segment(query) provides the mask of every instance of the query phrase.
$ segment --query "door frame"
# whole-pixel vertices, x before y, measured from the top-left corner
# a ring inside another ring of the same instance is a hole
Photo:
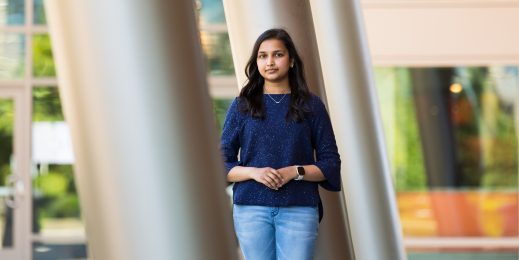
[[[13,247],[9,249],[0,249],[0,259],[13,259],[30,260],[32,257],[31,235],[32,225],[31,219],[32,209],[32,186],[30,172],[31,146],[30,148],[31,104],[30,91],[22,84],[10,84],[8,85],[0,83],[0,98],[11,98],[14,103],[13,148],[14,162],[12,175],[16,177],[16,190],[14,200],[16,207],[13,213]]]

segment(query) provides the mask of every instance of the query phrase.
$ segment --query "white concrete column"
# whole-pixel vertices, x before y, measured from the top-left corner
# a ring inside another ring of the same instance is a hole
[[[357,0],[348,1],[340,0],[310,0],[311,7],[323,72],[331,118],[337,133],[338,146],[344,165],[343,180],[351,232],[356,259],[384,259],[393,260],[406,258],[404,250],[395,197],[384,142],[382,124],[380,117],[373,74],[360,4]]]
[[[307,0],[260,0],[223,0],[236,75],[238,79],[239,88],[243,87],[246,81],[245,68],[247,61],[250,56],[253,46],[258,36],[265,31],[272,28],[283,28],[289,32],[304,63],[307,82],[312,92],[321,96],[326,103],[326,96],[324,90],[320,65],[310,7]],[[320,189],[321,198],[324,206],[324,217],[320,225],[319,237],[317,242],[316,259],[351,259],[353,253],[352,251],[343,196],[339,193],[335,193]],[[336,131],[336,136],[341,134]]]
[[[76,160],[75,164],[76,180],[87,230],[88,244],[92,259],[128,260],[157,259],[237,259],[231,223],[230,206],[224,192],[224,168],[217,147],[217,139],[192,1],[56,0],[46,0],[45,5],[58,70],[60,91],[66,119],[70,126]]]

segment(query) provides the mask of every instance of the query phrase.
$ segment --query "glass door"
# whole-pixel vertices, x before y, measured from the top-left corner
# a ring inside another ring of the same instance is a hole
[[[27,174],[23,174],[23,167],[21,163],[20,151],[22,140],[20,135],[21,125],[21,89],[0,87],[0,259],[29,259],[27,244],[28,239],[27,232],[30,224],[27,220],[30,198],[26,195],[27,187]]]

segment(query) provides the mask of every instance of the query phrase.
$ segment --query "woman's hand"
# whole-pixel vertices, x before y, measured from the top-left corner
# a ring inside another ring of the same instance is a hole
[[[266,168],[257,168],[253,171],[251,172],[250,177],[256,181],[263,184],[272,189],[277,190],[284,184],[289,181],[284,180],[284,177],[278,172],[279,171],[269,167],[264,167]]]
[[[289,166],[287,167],[281,168],[277,170],[282,177],[283,181],[282,185],[281,186],[285,185],[285,184],[294,179],[297,177],[296,167],[294,166]]]

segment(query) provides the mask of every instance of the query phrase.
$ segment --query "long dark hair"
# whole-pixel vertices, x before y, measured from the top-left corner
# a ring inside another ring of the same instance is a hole
[[[283,42],[288,51],[289,58],[293,63],[293,67],[289,69],[288,73],[291,96],[290,107],[286,116],[286,120],[293,120],[296,122],[300,122],[304,119],[306,114],[310,111],[307,105],[307,101],[310,97],[310,92],[304,76],[304,67],[301,59],[289,34],[284,29],[269,29],[261,34],[257,39],[254,45],[252,52],[245,69],[245,73],[248,79],[245,85],[240,92],[240,111],[250,115],[255,118],[263,119],[265,116],[265,111],[263,103],[263,92],[264,78],[261,76],[256,63],[258,53],[260,46],[265,40],[276,39]]]

